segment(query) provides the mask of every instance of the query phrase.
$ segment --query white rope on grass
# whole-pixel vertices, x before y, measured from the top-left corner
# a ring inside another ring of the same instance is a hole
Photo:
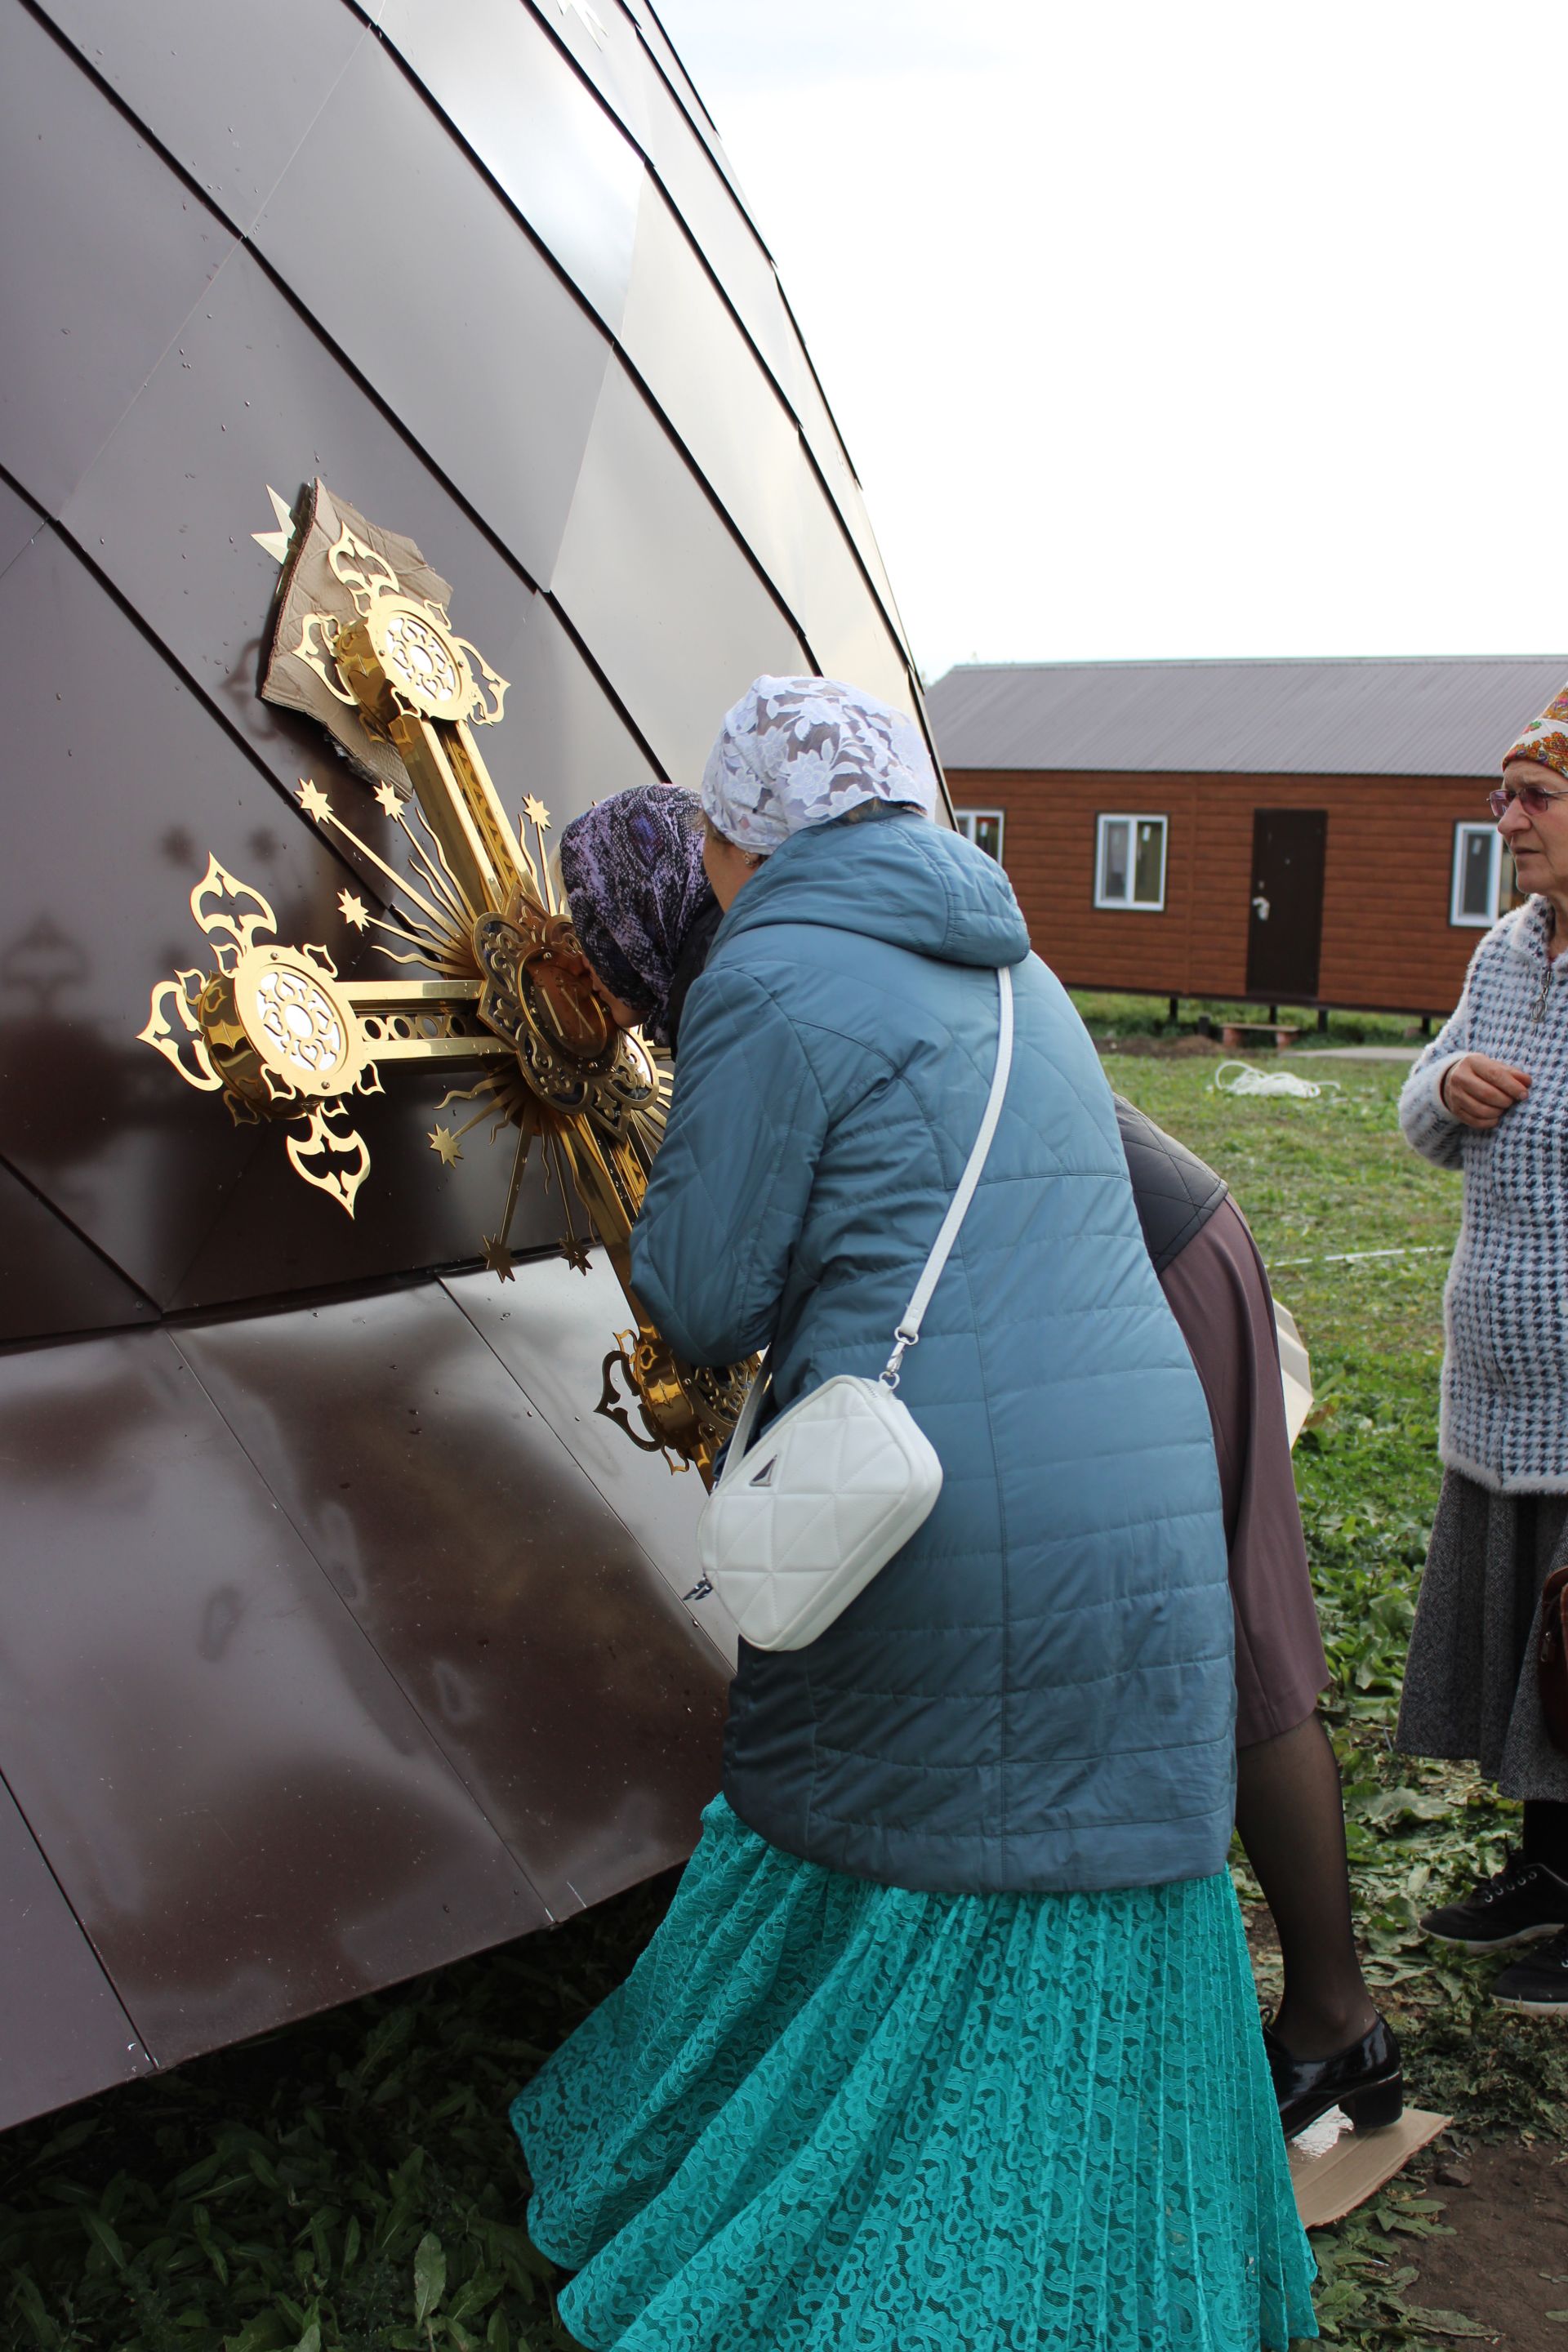
[[[1327,1089],[1342,1091],[1340,1082],[1329,1078],[1315,1082],[1288,1072],[1265,1072],[1253,1065],[1236,1060],[1222,1062],[1214,1072],[1212,1085],[1215,1090],[1240,1097],[1281,1097],[1314,1100]],[[1226,1083],[1225,1072],[1235,1071],[1239,1074]]]

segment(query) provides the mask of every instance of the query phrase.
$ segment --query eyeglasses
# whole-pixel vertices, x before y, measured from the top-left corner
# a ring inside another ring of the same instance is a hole
[[[1538,817],[1552,805],[1568,798],[1568,793],[1548,791],[1532,783],[1522,786],[1509,786],[1494,789],[1488,795],[1488,804],[1494,816],[1500,820],[1516,800],[1530,816]]]

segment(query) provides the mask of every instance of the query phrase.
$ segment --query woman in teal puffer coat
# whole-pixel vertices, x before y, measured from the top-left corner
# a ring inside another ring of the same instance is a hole
[[[1110,1095],[1086,1033],[1029,943],[1007,881],[992,859],[931,823],[936,783],[917,730],[886,705],[826,680],[762,678],[729,716],[704,778],[705,864],[725,917],[684,1008],[670,1121],[633,1245],[636,1286],[665,1334],[692,1361],[722,1361],[767,1344],[779,1409],[837,1372],[878,1370],[978,1129],[995,1051],[998,967],[1013,967],[1017,1039],[1001,1127],[900,1391],[943,1461],[943,1491],[927,1523],[818,1641],[795,1654],[741,1649],[718,1798],[668,1916],[631,1979],[562,2049],[513,2107],[536,2187],[529,2223],[540,2246],[578,2274],[561,2308],[582,2342],[635,2352],[826,2352],[826,2347],[1028,2352],[1250,2352],[1316,2331],[1240,1923],[1225,1864],[1233,1806],[1230,1612],[1212,1440],[1204,1397],[1142,1244]]]

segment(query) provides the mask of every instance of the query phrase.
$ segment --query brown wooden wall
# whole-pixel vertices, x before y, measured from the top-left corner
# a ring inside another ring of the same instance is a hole
[[[1328,817],[1319,1003],[1331,1006],[1442,1013],[1452,1008],[1481,931],[1449,923],[1455,824],[1488,820],[1483,780],[976,771],[947,771],[954,808],[1000,808],[1005,814],[1004,857],[1038,951],[1069,986],[1234,999],[1245,996],[1254,811],[1260,807],[1325,810]],[[1165,815],[1169,820],[1165,906],[1162,912],[1094,908],[1095,819],[1104,811]]]

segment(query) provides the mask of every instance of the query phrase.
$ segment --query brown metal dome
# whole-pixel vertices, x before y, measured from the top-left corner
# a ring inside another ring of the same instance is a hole
[[[352,1214],[297,1180],[268,1124],[236,1124],[137,1042],[154,985],[202,960],[186,900],[209,857],[263,894],[282,940],[329,941],[344,979],[374,969],[339,901],[377,887],[366,860],[301,806],[302,779],[370,833],[375,803],[310,713],[260,696],[289,516],[318,480],[451,583],[451,623],[510,686],[486,760],[509,809],[532,796],[560,824],[605,793],[649,778],[694,782],[722,710],[761,670],[845,675],[917,711],[919,691],[850,467],[778,282],[702,108],[646,0],[0,0],[0,235],[7,249],[0,452],[0,659],[10,738],[0,899],[0,2125],[559,1918],[680,1857],[716,1780],[726,1656],[683,1603],[700,1489],[594,1412],[605,1345],[629,1311],[602,1260],[584,1281],[556,1251],[562,1211],[531,1167],[510,1227],[515,1280],[478,1265],[507,1166],[478,1136],[444,1169],[429,1148],[447,1078],[412,1066],[355,1107],[372,1169]]]

